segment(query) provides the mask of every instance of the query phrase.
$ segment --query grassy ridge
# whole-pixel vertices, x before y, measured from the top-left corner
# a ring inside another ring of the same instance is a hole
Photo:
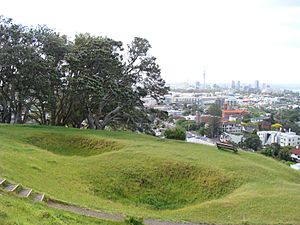
[[[220,151],[213,147],[174,141],[164,140],[139,134],[124,132],[90,131],[63,128],[22,126],[5,126],[0,126],[0,175],[19,182],[36,190],[45,192],[52,197],[77,204],[107,211],[146,217],[154,217],[166,220],[186,220],[196,222],[225,223],[252,223],[263,224],[281,223],[300,224],[300,219],[298,214],[300,207],[297,203],[300,199],[300,173],[289,168],[285,165],[274,160],[257,154],[242,152],[235,154],[225,151]],[[65,142],[66,138],[72,141],[74,137],[88,140],[88,144],[83,144],[84,153]],[[71,154],[59,153],[58,151],[70,150]],[[106,145],[96,145],[100,140],[105,141]],[[102,151],[102,147],[109,150]]]

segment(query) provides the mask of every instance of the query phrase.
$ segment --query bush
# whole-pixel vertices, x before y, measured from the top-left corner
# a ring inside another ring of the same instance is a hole
[[[186,131],[183,129],[178,127],[174,127],[176,128],[167,129],[164,134],[165,137],[169,139],[184,140],[186,139]]]
[[[266,156],[273,157],[273,149],[270,147],[268,146],[262,150],[261,153],[262,154]]]
[[[143,220],[142,218],[138,218],[131,216],[127,216],[125,219],[125,223],[129,225],[144,225]]]
[[[277,157],[281,160],[290,161],[291,159],[291,154],[288,148],[282,148],[279,152]]]
[[[241,143],[241,145],[242,147],[247,149],[251,149],[255,151],[256,151],[261,148],[262,143],[261,142],[261,141],[258,135],[256,134],[249,134],[243,137],[246,139]]]

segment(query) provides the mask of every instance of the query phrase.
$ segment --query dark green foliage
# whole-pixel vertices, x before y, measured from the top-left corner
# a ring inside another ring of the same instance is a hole
[[[103,129],[108,126],[114,129],[123,129],[138,130],[149,133],[151,121],[141,99],[146,96],[151,96],[159,103],[168,90],[162,77],[160,69],[156,62],[156,58],[148,54],[151,47],[150,43],[145,39],[136,37],[127,47],[128,51],[124,52],[123,44],[110,38],[85,34],[77,35],[74,42],[70,42],[65,35],[61,35],[46,27],[29,28],[21,25],[14,24],[11,19],[0,17],[0,123],[24,123],[30,120],[43,124],[60,125],[69,125],[75,127],[80,127],[85,119],[89,128],[96,129]]]
[[[247,149],[251,149],[255,151],[256,151],[261,148],[262,144],[260,139],[259,138],[257,134],[248,134],[246,135],[245,135],[244,139],[241,143],[241,145],[242,147]]]
[[[291,161],[291,156],[290,149],[293,148],[289,146],[283,147],[282,147],[277,143],[273,143],[269,146],[267,146],[260,152],[263,154],[267,156],[275,158],[281,160],[287,161]]]
[[[265,147],[261,152],[262,154],[266,156],[273,157],[273,149],[269,146]]]
[[[179,126],[183,128],[187,131],[195,131],[199,129],[205,125],[203,124],[197,124],[196,121],[192,120],[180,119],[176,121],[176,125]]]
[[[250,114],[246,114],[246,116],[245,114],[242,120],[243,123],[249,123],[251,121],[251,117]]]
[[[126,224],[131,225],[144,225],[143,220],[143,218],[139,218],[131,216],[126,216],[125,221]]]
[[[283,148],[279,151],[278,155],[278,159],[287,161],[291,161],[291,154],[289,149],[287,148]]]
[[[272,151],[273,153],[271,154],[275,157],[277,157],[281,149],[281,146],[277,143],[272,143],[271,145]]]
[[[210,115],[221,117],[222,115],[222,111],[220,107],[220,106],[217,105],[217,104],[213,104],[209,106],[207,113]]]
[[[220,128],[221,118],[216,116],[214,116],[208,123],[208,128],[207,126],[206,132],[208,137],[213,138],[217,137],[221,132]]]
[[[164,136],[169,139],[184,140],[186,139],[186,131],[183,129],[179,127],[174,127],[176,128],[170,128],[165,130]]]

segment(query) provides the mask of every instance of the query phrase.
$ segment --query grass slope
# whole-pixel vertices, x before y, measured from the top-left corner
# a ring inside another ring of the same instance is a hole
[[[160,139],[140,134],[125,132],[91,131],[63,128],[32,126],[16,126],[0,125],[0,176],[5,177],[33,188],[38,191],[46,192],[50,196],[68,202],[109,212],[127,214],[145,217],[152,217],[167,220],[218,223],[230,223],[273,224],[277,223],[292,224],[300,224],[298,213],[300,209],[300,173],[289,168],[284,164],[258,154],[243,152],[236,154],[230,152],[218,150],[214,147]]]
[[[39,224],[48,225],[62,225],[66,224],[79,225],[87,225],[85,224],[94,225],[126,225],[122,222],[114,222],[96,219],[92,218],[68,213],[61,210],[51,209],[43,204],[33,203],[27,199],[22,199],[17,197],[12,194],[5,194],[0,195],[0,224],[3,225],[16,225],[14,224],[23,225]]]

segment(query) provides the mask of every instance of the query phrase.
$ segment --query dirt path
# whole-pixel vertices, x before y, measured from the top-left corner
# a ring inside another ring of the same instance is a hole
[[[124,220],[124,216],[120,215],[114,215],[107,213],[100,212],[92,209],[83,208],[78,206],[70,205],[68,205],[51,200],[47,201],[48,206],[59,209],[78,214],[92,217],[101,219],[105,219],[115,221],[120,221]],[[161,221],[154,219],[145,219],[144,222],[147,225],[209,225],[207,224],[197,224],[193,223],[173,222],[167,222]]]

